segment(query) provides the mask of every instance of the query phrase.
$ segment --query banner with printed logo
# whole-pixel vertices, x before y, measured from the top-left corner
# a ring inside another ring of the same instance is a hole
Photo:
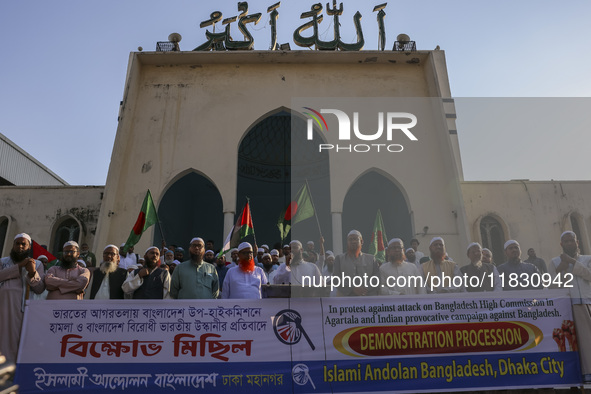
[[[461,390],[471,390],[570,386],[580,384],[581,375],[577,342],[570,301],[563,291],[530,291],[500,293],[485,297],[464,294],[427,296],[274,299],[252,300],[191,300],[31,301],[26,309],[18,360],[17,379],[21,393],[83,391],[94,392],[115,391],[140,392],[155,390],[167,392],[295,392],[299,393]]]

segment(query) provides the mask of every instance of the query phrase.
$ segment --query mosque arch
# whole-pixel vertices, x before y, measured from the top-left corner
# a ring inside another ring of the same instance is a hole
[[[56,255],[61,252],[64,244],[69,241],[74,241],[80,244],[82,225],[78,219],[71,215],[64,215],[57,219],[52,227],[52,239],[50,248],[53,255]]]
[[[326,239],[325,247],[329,249],[332,236],[330,212],[329,162],[327,152],[317,152],[318,143],[324,143],[324,138],[315,127],[312,141],[307,140],[307,119],[301,114],[283,106],[267,112],[246,128],[237,148],[237,164],[236,213],[240,213],[248,196],[258,245],[265,243],[272,247],[279,246],[288,240],[282,240],[277,226],[278,220],[297,192],[304,183],[308,182],[324,238]],[[319,236],[318,225],[314,218],[295,224],[287,239],[317,240]]]
[[[218,188],[212,180],[204,174],[190,167],[176,175],[163,189],[157,209],[160,223],[155,225],[154,234],[154,245],[161,245],[163,237],[167,244],[181,246],[187,251],[191,239],[198,236],[206,240],[210,239],[214,240],[216,249],[221,248],[223,240],[223,204],[221,195]]]
[[[3,257],[4,256],[9,254],[5,252],[4,251],[5,246],[9,245],[8,233],[10,222],[10,218],[6,216],[0,216],[0,253]]]
[[[509,238],[509,233],[507,225],[499,215],[493,213],[489,213],[482,216],[475,221],[475,238],[479,240],[483,248],[487,248],[493,252],[493,259],[497,265],[505,261],[504,252],[504,244]]]
[[[342,225],[343,245],[346,245],[346,235],[353,229],[360,231],[364,239],[363,251],[367,253],[378,208],[381,212],[386,234],[389,239],[396,237],[400,238],[409,246],[414,233],[409,199],[405,190],[395,178],[381,169],[371,168],[360,175],[351,184],[345,196],[343,203]],[[367,191],[378,191],[372,193]]]

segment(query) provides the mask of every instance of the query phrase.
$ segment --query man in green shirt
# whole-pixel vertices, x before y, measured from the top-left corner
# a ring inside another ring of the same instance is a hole
[[[219,291],[219,279],[214,265],[210,264],[204,263],[203,259],[205,250],[204,246],[204,242],[202,238],[196,237],[191,240],[189,249],[190,259],[178,265],[175,269],[173,273],[171,285],[171,296],[175,299],[214,299],[218,297]]]

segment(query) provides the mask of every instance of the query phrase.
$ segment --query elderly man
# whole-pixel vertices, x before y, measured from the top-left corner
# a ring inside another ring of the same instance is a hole
[[[125,269],[118,267],[119,261],[119,248],[114,245],[107,245],[103,251],[103,258],[98,268],[92,272],[88,290],[83,299],[124,299],[124,294],[122,286],[126,279],[128,273]]]
[[[308,262],[303,260],[303,250],[301,242],[297,240],[294,240],[289,243],[290,246],[292,258],[288,259],[286,263],[282,263],[272,276],[272,284],[288,284],[299,286],[303,284],[303,277],[311,277],[312,283],[319,283],[321,276],[320,272],[316,264]],[[313,277],[318,278],[314,281]]]
[[[462,276],[458,265],[454,262],[445,259],[446,251],[444,240],[440,237],[434,237],[430,242],[429,249],[430,255],[430,259],[422,265],[423,276],[427,281],[427,291],[430,293],[448,293],[461,292],[466,291],[459,280],[454,281],[454,278]],[[440,280],[433,280],[436,276]]]
[[[375,260],[373,255],[361,253],[363,239],[360,231],[353,230],[348,233],[347,240],[347,249],[346,253],[336,256],[332,275],[344,279],[341,285],[337,290],[337,296],[370,296],[378,294],[379,286],[373,286],[370,284],[379,284],[380,276],[379,265]],[[359,279],[354,280],[355,277],[364,278],[360,281]],[[354,285],[358,280],[361,286]]]
[[[491,251],[487,248],[483,248],[482,251],[482,262],[485,263],[489,263],[495,265],[496,268],[496,265],[493,260],[493,255]]]
[[[499,274],[504,274],[504,291],[517,290],[522,290],[535,289],[540,287],[534,287],[531,280],[527,280],[521,276],[526,273],[530,278],[534,274],[540,275],[538,269],[532,264],[521,261],[521,251],[519,243],[514,240],[509,240],[504,245],[505,254],[507,258],[507,261],[499,266],[498,267]],[[514,276],[517,282],[510,280]]]
[[[31,291],[36,294],[42,294],[45,288],[43,280],[44,270],[42,263],[29,257],[31,246],[31,238],[28,234],[22,233],[15,236],[9,258],[5,257],[0,260],[0,353],[6,357],[8,361],[15,362],[19,343],[24,311],[24,302]]]
[[[394,238],[388,242],[388,246],[386,250],[386,262],[380,266],[380,270],[382,287],[380,289],[380,294],[387,295],[406,295],[425,294],[426,290],[421,284],[421,273],[415,264],[405,261],[404,245],[402,240],[398,238]]]
[[[468,245],[467,252],[467,256],[470,260],[470,264],[467,265],[460,268],[460,270],[466,279],[466,290],[469,292],[479,292],[502,291],[501,281],[496,267],[493,264],[482,262],[482,246],[478,243],[475,242]],[[470,279],[475,277],[478,279]]]
[[[569,289],[573,310],[574,320],[576,327],[576,338],[570,330],[565,335],[573,350],[578,346],[579,353],[581,360],[581,369],[586,383],[591,382],[591,328],[591,256],[580,254],[578,242],[576,234],[571,231],[566,231],[561,234],[560,243],[563,253],[559,256],[553,258],[549,267],[549,272],[553,278],[553,287],[564,287],[565,283],[569,280]]]
[[[132,299],[170,299],[170,275],[168,270],[158,267],[160,259],[160,252],[157,246],[151,246],[146,251],[144,255],[145,264],[143,268],[138,268],[129,273],[125,281],[122,286],[124,293],[132,293]]]
[[[219,292],[219,279],[215,268],[213,264],[204,263],[203,257],[205,251],[203,238],[196,237],[191,240],[189,249],[190,259],[182,263],[175,268],[172,279],[171,290],[172,298],[177,299],[214,299],[218,298]]]
[[[239,259],[238,266],[228,270],[225,278],[221,297],[225,299],[262,299],[261,286],[267,282],[267,278],[262,268],[256,266],[253,257],[253,248],[249,243],[244,242],[239,245],[238,249]]]
[[[84,296],[84,291],[88,284],[90,277],[90,273],[88,269],[78,265],[77,261],[79,256],[79,245],[73,241],[67,241],[63,247],[63,255],[60,265],[51,267],[45,276],[45,285],[48,291],[47,300],[64,299],[82,300]]]

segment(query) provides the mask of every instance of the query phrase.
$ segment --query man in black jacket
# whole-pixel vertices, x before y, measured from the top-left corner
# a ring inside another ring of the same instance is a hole
[[[124,299],[124,293],[122,289],[122,285],[127,278],[127,270],[118,267],[119,259],[119,248],[114,245],[108,245],[104,248],[103,255],[103,260],[98,268],[92,272],[90,281],[86,290],[85,299]]]

